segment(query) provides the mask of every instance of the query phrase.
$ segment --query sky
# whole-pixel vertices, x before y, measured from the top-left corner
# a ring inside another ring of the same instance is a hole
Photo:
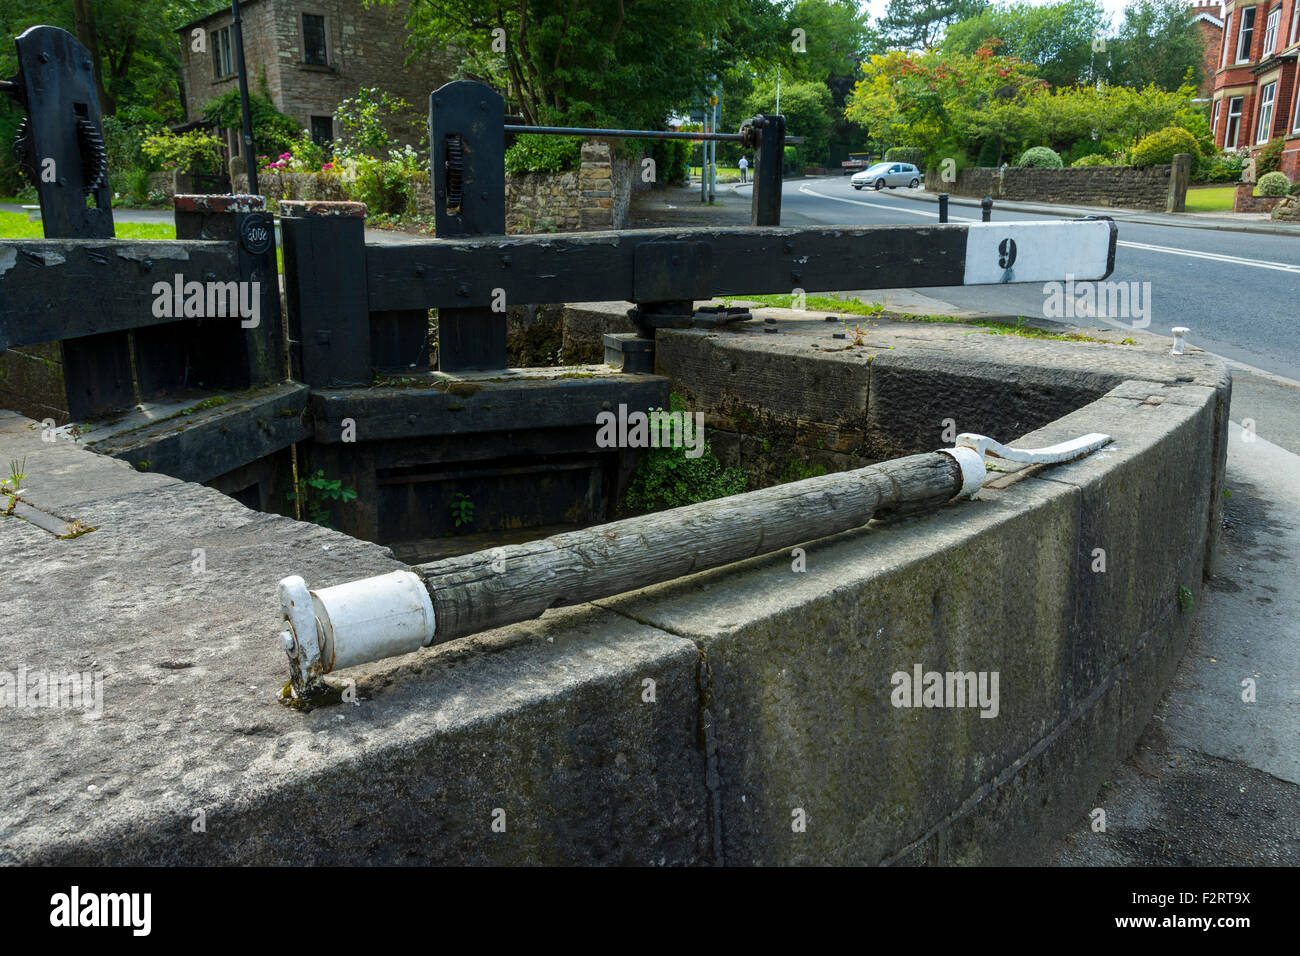
[[[1102,7],[1110,14],[1112,23],[1117,25],[1122,19],[1122,12],[1131,0],[1100,0]],[[882,15],[888,5],[888,0],[867,0],[866,6],[873,20]],[[1035,6],[1043,5],[1050,0],[1023,0]]]

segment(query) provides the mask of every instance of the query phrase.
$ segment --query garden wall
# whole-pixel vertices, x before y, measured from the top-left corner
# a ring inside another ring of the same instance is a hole
[[[615,158],[608,143],[591,142],[582,144],[580,169],[561,173],[528,173],[506,176],[507,233],[606,230],[622,228],[626,221],[632,192],[633,168],[627,160]]]
[[[605,143],[583,143],[580,169],[557,173],[525,173],[506,176],[506,232],[513,233],[587,231],[619,229],[625,224],[636,179],[631,162],[613,156],[611,146]],[[259,173],[259,188],[273,202],[281,199],[342,201],[356,198],[346,192],[346,181],[338,174],[270,171]],[[427,171],[408,174],[408,202],[403,214],[432,220],[435,210]],[[247,175],[237,173],[233,178],[235,192],[247,191]]]
[[[1158,165],[1146,168],[1121,166],[1051,169],[1011,167],[970,167],[959,171],[956,182],[944,183],[937,168],[926,172],[926,190],[980,198],[987,196],[997,200],[1123,207],[1165,212],[1173,165]],[[1174,211],[1182,211],[1181,201]]]

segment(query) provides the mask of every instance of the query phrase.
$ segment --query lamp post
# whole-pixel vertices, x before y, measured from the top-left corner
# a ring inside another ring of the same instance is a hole
[[[241,109],[242,134],[247,172],[249,194],[260,195],[257,179],[256,158],[253,154],[253,143],[247,72],[243,44],[239,0],[231,0],[232,22]]]

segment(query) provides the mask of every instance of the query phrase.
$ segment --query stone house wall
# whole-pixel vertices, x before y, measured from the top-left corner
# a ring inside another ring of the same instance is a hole
[[[354,96],[361,87],[377,87],[412,104],[411,116],[391,124],[390,132],[403,144],[417,145],[423,133],[429,93],[448,80],[453,66],[442,56],[423,56],[407,64],[405,4],[364,6],[362,0],[248,0],[241,7],[245,52],[252,92],[268,92],[275,106],[310,130],[312,116],[333,116],[340,100]],[[222,10],[177,29],[181,43],[181,74],[187,121],[200,120],[206,104],[238,85],[234,76],[215,78],[212,40],[216,32],[231,25],[230,11]],[[322,15],[325,19],[328,66],[318,66],[303,62],[302,14]],[[199,53],[191,49],[194,29],[204,29],[207,49]]]

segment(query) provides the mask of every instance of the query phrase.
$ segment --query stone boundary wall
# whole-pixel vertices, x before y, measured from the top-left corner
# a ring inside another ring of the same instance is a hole
[[[633,167],[627,160],[614,157],[612,145],[604,142],[587,142],[581,146],[580,169],[558,173],[529,173],[507,176],[507,233],[520,233],[559,231],[589,231],[621,229],[626,222],[633,188]]]
[[[525,233],[611,230],[622,228],[626,222],[633,193],[641,185],[631,162],[614,156],[610,143],[590,142],[582,144],[580,169],[558,173],[526,173],[506,176],[506,233]],[[342,201],[350,199],[342,175],[326,173],[271,172],[259,173],[259,187],[273,205],[281,199]],[[405,215],[433,218],[435,209],[427,171],[408,175],[408,200]],[[232,180],[236,192],[247,190],[247,174],[236,174]]]
[[[991,475],[980,498],[807,543],[803,573],[782,552],[334,675],[356,681],[358,703],[296,713],[273,699],[288,671],[277,639],[275,582],[293,572],[317,588],[399,568],[386,549],[319,527],[249,510],[212,489],[142,472],[68,442],[46,443],[26,419],[0,413],[0,459],[28,457],[30,504],[99,529],[66,541],[12,518],[0,556],[0,638],[6,658],[46,672],[108,671],[102,720],[73,709],[0,709],[11,765],[0,786],[11,820],[0,836],[0,863],[381,864],[924,864],[1033,862],[1043,843],[1085,819],[1097,786],[1130,751],[1184,650],[1220,517],[1230,379],[1212,356],[1041,341],[973,340],[960,329],[913,352],[879,351],[869,363],[798,349],[714,351],[726,337],[700,331],[662,331],[659,361],[685,387],[687,365],[720,359],[720,378],[696,382],[694,397],[707,407],[761,402],[765,382],[795,404],[768,410],[791,421],[834,423],[809,389],[794,395],[784,372],[834,393],[850,419],[898,422],[895,439],[936,447],[916,400],[1009,437],[1018,412],[997,419],[997,403],[1038,392],[1061,417],[1033,428],[1020,443],[1034,447],[1101,430],[1115,439],[1103,452],[1067,465]],[[999,673],[998,717],[984,719],[977,708],[895,708],[893,674],[922,670]],[[47,594],[78,593],[74,613]],[[1097,546],[1108,554],[1105,574],[1091,570]],[[206,832],[193,832],[194,809],[205,810]],[[194,549],[202,547],[207,571],[193,573]],[[491,829],[498,807],[508,828]]]
[[[987,196],[997,200],[1122,207],[1165,212],[1173,166],[1159,165],[1146,168],[1120,166],[1052,169],[1009,167],[1005,168],[971,167],[959,171],[956,182],[943,183],[938,169],[927,170],[925,184],[927,191],[979,198]]]

